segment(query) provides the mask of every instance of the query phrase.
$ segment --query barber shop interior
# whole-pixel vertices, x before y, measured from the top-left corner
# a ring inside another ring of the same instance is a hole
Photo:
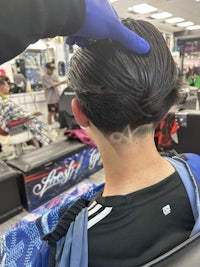
[[[164,246],[163,253],[158,247],[162,247],[162,243],[156,239],[157,249],[147,240],[147,254],[143,253],[145,245],[138,248],[135,265],[121,261],[117,264],[109,263],[109,248],[102,264],[100,259],[104,253],[95,243],[99,243],[116,238],[111,243],[111,257],[121,257],[114,254],[116,243],[123,247],[124,234],[117,238],[112,231],[119,231],[119,220],[128,225],[129,211],[130,201],[138,203],[131,207],[135,209],[147,198],[147,205],[152,201],[147,190],[155,191],[155,196],[159,195],[154,186],[167,186],[166,192],[173,191],[177,178],[171,179],[173,175],[169,166],[164,170],[165,163],[161,160],[160,175],[171,181],[162,181],[159,175],[150,183],[142,181],[143,185],[135,184],[128,177],[127,184],[121,183],[131,173],[139,180],[140,172],[134,172],[137,168],[144,169],[147,165],[146,174],[141,173],[141,179],[148,173],[149,167],[153,168],[157,163],[150,160],[145,165],[146,159],[151,159],[150,147],[144,132],[153,125],[153,141],[158,157],[179,157],[184,160],[187,155],[200,155],[200,0],[109,0],[110,4],[127,27],[131,25],[132,20],[139,20],[138,25],[131,28],[150,43],[150,50],[145,56],[130,51],[110,39],[90,41],[83,47],[79,47],[79,43],[67,44],[67,36],[59,35],[42,39],[30,44],[19,54],[0,65],[0,267],[28,267],[43,266],[35,263],[35,259],[44,245],[46,236],[51,235],[68,210],[80,199],[88,202],[88,222],[89,262],[87,266],[94,267],[167,266],[182,266],[195,267],[200,265],[171,263],[165,253],[174,249],[185,240],[190,240],[191,235],[186,235],[181,239],[175,235],[171,242],[172,246]],[[167,219],[175,213],[175,200],[164,200],[160,208],[163,218]],[[136,91],[135,102],[140,93],[136,87],[146,92],[141,97],[138,106],[134,102],[131,110],[129,90]],[[166,100],[159,106],[161,96],[154,92],[155,98],[148,95],[147,90],[154,87],[159,93],[165,86],[170,89],[163,89],[162,95]],[[154,26],[159,36],[156,44],[153,32],[148,40],[149,23]],[[195,216],[191,215],[191,221],[187,220],[187,232],[194,232]],[[140,220],[136,224],[137,231],[151,231],[150,220],[146,230],[142,229]],[[168,100],[178,82],[176,93],[177,101]],[[124,53],[129,56],[123,61],[116,57]],[[127,110],[130,122],[124,117],[123,104]],[[112,232],[111,237],[103,241],[103,231],[107,235]],[[124,70],[133,74],[133,80],[124,74]],[[129,147],[137,147],[140,142],[143,149],[134,150]],[[84,267],[87,265],[62,265],[61,263],[54,266],[75,266]],[[161,215],[156,215],[156,211],[152,211],[152,217],[159,219]],[[150,101],[155,107],[155,112],[147,105]],[[127,202],[127,215],[121,207]],[[164,228],[175,232],[171,222],[168,227]],[[118,91],[118,87],[124,89],[117,93],[113,93],[113,87]],[[145,157],[143,168],[138,164]],[[148,70],[153,78],[149,83]],[[156,231],[156,223],[152,222],[154,226],[152,232]],[[136,76],[146,81],[134,80]],[[100,97],[94,95],[101,90]],[[156,50],[162,43],[163,48]],[[131,230],[127,226],[128,236]],[[141,234],[142,240],[147,234]],[[151,211],[155,208],[149,208],[147,213]],[[176,75],[177,83],[173,83]],[[164,61],[167,67],[162,67]],[[162,257],[166,258],[166,265]],[[149,219],[145,217],[146,224]],[[180,243],[174,242],[176,238]]]

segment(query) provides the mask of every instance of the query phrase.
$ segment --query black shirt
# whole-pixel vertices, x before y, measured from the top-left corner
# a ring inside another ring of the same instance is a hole
[[[89,209],[89,223],[90,227],[88,232],[89,254],[89,267],[129,267],[140,266],[168,251],[188,238],[194,225],[194,219],[187,194],[183,184],[177,172],[175,172],[164,180],[154,185],[127,195],[123,196],[104,197],[98,196],[96,200]]]

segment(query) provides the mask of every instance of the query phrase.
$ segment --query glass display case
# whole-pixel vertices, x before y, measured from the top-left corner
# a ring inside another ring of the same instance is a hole
[[[37,49],[28,49],[23,52],[20,56],[20,58],[16,59],[16,66],[19,59],[22,63],[24,60],[24,67],[23,71],[21,68],[20,72],[24,73],[25,76],[30,85],[31,89],[34,91],[39,91],[43,89],[42,82],[42,76],[44,72],[44,68],[46,63],[50,61],[54,61],[55,59],[55,55],[53,47],[41,50]],[[22,65],[21,63],[21,67],[22,69]]]

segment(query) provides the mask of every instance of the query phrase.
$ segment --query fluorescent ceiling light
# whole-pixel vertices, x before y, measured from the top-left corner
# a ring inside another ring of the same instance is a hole
[[[136,13],[144,14],[156,11],[158,9],[145,3],[144,4],[136,5],[132,7],[132,11],[134,11]]]
[[[185,27],[194,25],[194,23],[189,21],[190,22],[186,22],[178,23],[177,26],[181,27]]]
[[[172,16],[172,14],[167,12],[163,12],[161,13],[153,14],[151,17],[155,19],[162,19],[167,18]]]
[[[170,23],[176,23],[184,21],[184,19],[179,17],[174,17],[176,18],[173,18],[165,20],[165,22]]]
[[[119,0],[110,0],[111,3],[113,3]]]
[[[186,28],[189,30],[195,30],[200,29],[200,25],[196,25],[192,26]]]

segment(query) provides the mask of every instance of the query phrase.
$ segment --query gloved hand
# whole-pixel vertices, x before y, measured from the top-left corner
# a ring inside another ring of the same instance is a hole
[[[144,54],[149,52],[150,46],[148,42],[126,27],[122,24],[119,18],[110,3],[106,0],[85,0],[86,6],[86,15],[84,24],[78,32],[68,37],[66,42],[70,45],[76,44],[80,46],[84,45],[86,39],[101,39],[110,38],[119,42],[125,47],[130,50],[139,54]]]

